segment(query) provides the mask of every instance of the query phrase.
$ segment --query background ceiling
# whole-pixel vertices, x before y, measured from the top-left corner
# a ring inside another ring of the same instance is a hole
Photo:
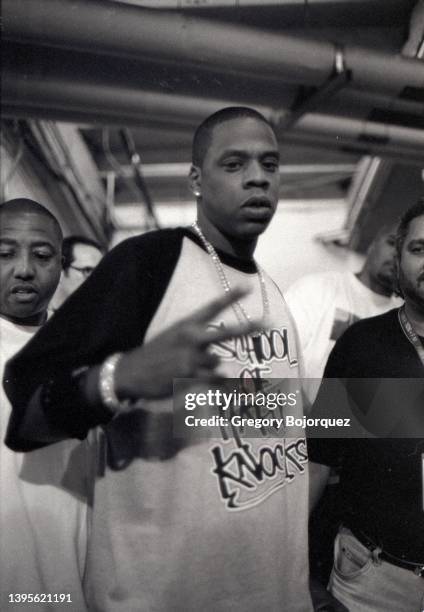
[[[379,192],[383,194],[393,167],[407,166],[420,187],[424,156],[424,62],[413,58],[422,53],[424,22],[423,2],[419,3],[412,29],[409,22],[417,0],[280,0],[256,2],[249,0],[126,0],[3,0],[3,39],[2,110],[4,119],[72,121],[78,125],[93,157],[101,180],[113,190],[115,205],[144,201],[161,203],[190,200],[186,184],[193,130],[205,116],[227,104],[255,105],[273,120],[279,132],[282,158],[282,198],[330,198],[351,196],[352,178],[363,155],[380,155],[390,166]]]

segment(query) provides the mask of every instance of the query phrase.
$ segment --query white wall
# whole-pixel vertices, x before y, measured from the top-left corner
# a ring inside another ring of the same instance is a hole
[[[62,228],[64,235],[79,234],[102,240],[104,236],[103,222],[106,197],[95,164],[83,139],[75,125],[40,121],[31,123],[33,138],[42,156],[49,160],[49,164],[52,168],[59,169],[73,187],[79,201],[79,205],[61,180],[55,177],[25,143],[21,143],[19,150],[19,139],[10,128],[5,128],[2,132],[0,153],[1,169],[0,179],[1,201],[16,198],[30,198],[45,206],[56,216]]]
[[[280,203],[276,213],[268,229],[260,239],[255,256],[259,262],[271,275],[283,290],[304,274],[329,270],[351,269],[356,270],[361,267],[362,257],[344,248],[335,246],[325,245],[316,240],[316,236],[337,230],[342,229],[347,215],[347,203],[343,200],[331,200],[327,201],[285,201]]]
[[[2,197],[3,201],[16,198],[28,198],[42,203],[53,212],[54,208],[54,204],[47,190],[36,173],[26,161],[24,156],[16,163],[15,158],[18,148],[16,143],[12,143],[4,139],[1,144],[0,151],[0,178]]]
[[[315,236],[343,228],[347,213],[347,203],[343,200],[317,201],[296,201],[281,201],[273,220],[266,232],[260,239],[256,253],[257,260],[273,277],[283,290],[299,277],[308,273],[328,270],[349,269],[356,270],[360,268],[362,257],[343,248],[325,245],[316,240]],[[180,225],[188,225],[195,219],[196,211],[194,203],[158,205],[156,209],[162,227],[172,227]],[[116,208],[118,218],[122,224],[134,224],[140,221],[140,207],[120,206]],[[136,229],[118,232],[113,242],[115,244],[128,236],[139,233]]]

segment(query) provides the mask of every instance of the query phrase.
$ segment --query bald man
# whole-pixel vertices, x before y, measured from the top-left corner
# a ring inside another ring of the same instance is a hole
[[[46,209],[34,201],[27,199],[14,199],[4,203],[0,207],[1,241],[0,259],[1,263],[0,312],[3,318],[12,322],[27,326],[39,326],[46,320],[48,303],[58,284],[61,271],[61,256],[62,232],[56,218]]]
[[[257,241],[270,222],[277,206],[279,149],[275,134],[266,119],[251,108],[229,107],[205,119],[194,135],[190,183],[197,202],[198,222],[189,228],[152,232],[123,242],[109,253],[83,285],[63,305],[34,340],[9,365],[12,382],[7,389],[14,406],[8,432],[8,444],[19,451],[67,437],[84,437],[90,429],[104,423],[101,435],[103,449],[96,478],[87,578],[89,608],[99,612],[204,611],[257,612],[312,612],[308,583],[306,517],[307,513],[308,481],[306,446],[302,433],[289,439],[272,427],[262,428],[257,437],[249,437],[240,424],[231,432],[209,429],[199,441],[189,425],[180,438],[173,425],[172,380],[178,378],[215,379],[218,375],[240,380],[295,379],[299,374],[295,331],[280,292],[272,279],[255,264],[254,253]],[[45,429],[31,425],[44,419]],[[197,393],[197,385],[190,382],[188,389]],[[235,286],[246,290],[235,294]]]
[[[49,611],[63,608],[62,600],[67,602],[66,609],[78,612],[86,610],[81,587],[85,555],[86,504],[81,501],[85,495],[83,479],[86,446],[72,442],[64,442],[26,456],[9,450],[3,443],[11,408],[2,386],[0,392],[0,583],[0,610],[21,610],[27,602],[32,609]],[[62,232],[56,219],[49,211],[33,200],[21,198],[8,201],[0,205],[0,372],[2,376],[7,361],[24,346],[46,320],[48,305],[60,279]]]

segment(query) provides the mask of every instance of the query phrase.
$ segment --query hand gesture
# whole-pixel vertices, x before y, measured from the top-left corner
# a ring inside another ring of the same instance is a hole
[[[201,378],[205,381],[217,379],[216,369],[219,363],[219,358],[207,351],[211,344],[236,336],[240,336],[257,329],[258,324],[234,325],[221,329],[211,331],[207,329],[207,323],[222,311],[243,296],[245,291],[236,290],[211,302],[193,314],[171,326],[149,342],[126,353],[118,364],[115,380],[116,391],[119,398],[131,400],[161,398],[172,395],[174,378]]]

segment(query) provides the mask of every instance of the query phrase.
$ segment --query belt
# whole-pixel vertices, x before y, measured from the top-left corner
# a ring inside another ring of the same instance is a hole
[[[349,527],[354,536],[369,550],[373,552],[377,549],[381,549],[378,553],[378,558],[394,565],[413,572],[418,576],[424,579],[424,563],[413,562],[399,558],[387,552],[360,530],[352,529]]]

